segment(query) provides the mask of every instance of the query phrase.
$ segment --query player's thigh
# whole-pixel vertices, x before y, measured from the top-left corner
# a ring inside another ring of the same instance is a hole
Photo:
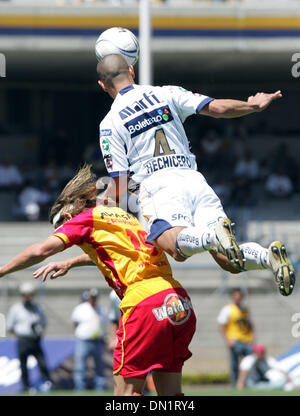
[[[195,208],[193,218],[194,225],[197,226],[214,227],[221,218],[225,218],[226,214],[219,198],[211,187],[207,183],[206,181],[201,181],[198,183],[194,184],[195,200]]]
[[[135,393],[141,393],[143,390],[145,382],[145,378],[136,378],[134,377],[124,378],[120,375],[114,375],[114,395],[117,396],[131,396]]]
[[[148,219],[148,230],[152,235],[155,231],[151,229],[156,220],[163,220],[172,227],[179,226],[189,226],[193,220],[191,218],[193,209],[192,202],[191,193],[189,189],[189,182],[184,176],[182,172],[167,172],[163,175],[160,175],[148,178],[141,184],[139,196],[139,205],[143,216]]]
[[[171,372],[155,371],[155,369],[152,373],[154,382],[157,392],[158,396],[174,396],[182,393],[182,372]]]

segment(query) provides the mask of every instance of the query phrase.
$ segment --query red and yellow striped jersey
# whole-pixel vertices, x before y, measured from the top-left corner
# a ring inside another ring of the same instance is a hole
[[[132,307],[144,299],[162,290],[182,286],[172,276],[171,268],[166,256],[162,250],[154,247],[146,242],[146,232],[136,218],[130,214],[117,207],[108,207],[101,205],[84,212],[73,218],[57,229],[53,235],[59,237],[65,244],[67,248],[73,245],[78,245],[94,262],[101,271],[109,284],[123,300],[121,306],[122,310]]]

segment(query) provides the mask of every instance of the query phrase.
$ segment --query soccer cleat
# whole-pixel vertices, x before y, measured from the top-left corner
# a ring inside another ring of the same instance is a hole
[[[294,269],[288,258],[285,246],[281,241],[275,241],[270,244],[269,249],[269,258],[272,270],[275,276],[275,281],[278,287],[280,293],[284,296],[289,296],[292,292],[294,288],[295,284],[295,274]]]
[[[234,268],[235,270],[240,271],[244,271],[245,259],[242,251],[239,247],[236,241],[234,233],[233,228],[235,224],[231,222],[229,218],[224,218],[219,221],[215,228],[215,232],[217,241],[217,250],[223,254],[227,257],[230,263]]]

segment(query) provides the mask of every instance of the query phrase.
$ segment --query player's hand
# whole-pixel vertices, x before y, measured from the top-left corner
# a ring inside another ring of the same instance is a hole
[[[226,342],[227,342],[227,346],[230,348],[233,348],[236,342],[234,339],[227,339]]]
[[[5,274],[6,273],[2,272],[2,268],[0,266],[0,278],[2,278]]]
[[[274,93],[270,93],[272,94],[261,92],[257,93],[253,96],[248,97],[248,98],[247,102],[255,107],[255,110],[258,112],[262,111],[267,108],[272,101],[278,99],[282,97],[282,94],[280,90],[279,90]]]
[[[114,352],[115,349],[117,344],[117,338],[110,340],[108,344],[108,349],[110,352]]]
[[[55,262],[50,262],[50,263],[46,265],[41,267],[33,273],[33,275],[36,279],[40,277],[41,276],[43,276],[42,281],[44,282],[49,274],[52,273],[52,274],[49,279],[54,279],[58,277],[63,276],[67,273],[70,268],[70,264],[66,261],[59,261]]]

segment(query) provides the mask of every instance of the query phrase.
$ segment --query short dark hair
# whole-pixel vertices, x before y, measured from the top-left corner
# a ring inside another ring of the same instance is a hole
[[[123,76],[127,76],[129,73],[129,67],[127,63],[124,58],[120,55],[116,54],[106,55],[98,64],[97,67],[97,71],[99,80],[105,83],[110,86],[113,86],[113,82],[115,78]]]
[[[242,289],[238,287],[237,287],[230,289],[230,295],[232,295],[236,292],[238,292],[242,294],[243,296],[244,294],[244,293]]]

